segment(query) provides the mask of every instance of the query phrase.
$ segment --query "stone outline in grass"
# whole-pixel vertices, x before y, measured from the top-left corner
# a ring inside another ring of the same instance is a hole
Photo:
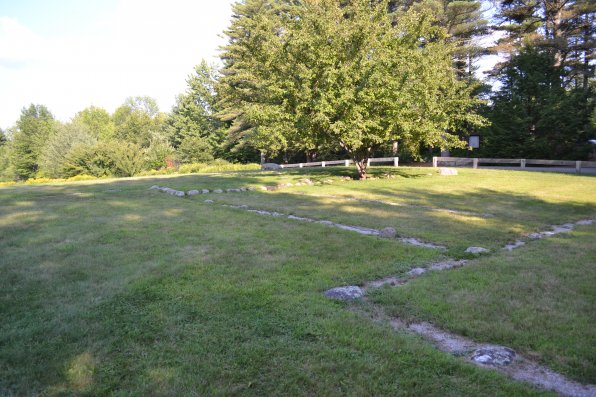
[[[257,189],[253,187],[230,188],[228,189],[211,189],[213,190],[205,189],[200,190],[196,189],[190,190],[186,192],[173,189],[166,187],[162,187],[154,185],[148,189],[151,190],[158,190],[165,193],[179,197],[190,196],[194,196],[202,194],[215,193],[238,193],[252,191]]]
[[[571,223],[567,223],[560,225],[551,225],[549,230],[542,231],[529,234],[526,238],[518,239],[515,242],[505,245],[502,250],[512,251],[525,245],[529,241],[537,240],[545,238],[552,237],[559,234],[572,232],[577,226],[584,226],[591,225],[594,223],[593,219],[584,219]]]
[[[389,230],[390,228],[383,229],[381,230],[356,226],[346,225],[326,220],[319,220],[311,218],[302,217],[276,212],[251,208],[246,205],[234,205],[222,204],[223,207],[238,209],[261,215],[277,217],[284,217],[288,219],[312,223],[316,223],[344,230],[358,233],[364,235],[388,238]],[[422,241],[415,238],[407,237],[398,237],[394,239],[403,243],[420,247],[434,249],[443,250],[447,247]]]

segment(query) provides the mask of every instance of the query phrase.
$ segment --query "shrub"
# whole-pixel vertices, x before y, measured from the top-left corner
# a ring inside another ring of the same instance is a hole
[[[178,148],[178,153],[181,161],[188,164],[197,163],[204,163],[213,161],[212,148],[203,138],[193,136],[192,137],[188,137],[183,140]]]

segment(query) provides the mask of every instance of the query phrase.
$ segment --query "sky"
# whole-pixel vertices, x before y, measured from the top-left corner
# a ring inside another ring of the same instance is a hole
[[[204,59],[211,63],[217,62],[218,48],[225,43],[222,33],[230,24],[232,0],[0,0],[0,128],[5,129],[13,125],[19,117],[22,108],[32,103],[46,105],[58,120],[67,122],[78,112],[89,106],[98,106],[112,112],[130,96],[149,96],[156,99],[161,111],[170,111],[176,96],[185,90],[187,77],[193,72],[193,68]]]
[[[218,48],[226,42],[221,33],[230,25],[232,0],[0,0],[0,128],[5,129],[15,124],[23,107],[33,104],[44,104],[60,121],[67,122],[78,112],[89,106],[98,106],[112,112],[130,96],[149,96],[156,99],[161,111],[169,112],[177,96],[186,89],[186,78],[193,73],[193,68],[204,59],[211,63],[217,63]],[[491,67],[496,59],[485,59],[480,63],[481,71]]]

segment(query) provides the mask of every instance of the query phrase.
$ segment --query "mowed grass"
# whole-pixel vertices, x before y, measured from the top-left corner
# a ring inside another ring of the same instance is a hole
[[[307,174],[248,173],[210,176],[188,176],[2,188],[0,194],[0,395],[469,395],[540,395],[545,393],[512,381],[492,371],[481,370],[440,352],[413,335],[393,332],[387,325],[371,323],[322,296],[325,289],[397,274],[442,258],[440,252],[407,246],[395,241],[366,237],[320,225],[256,215],[201,202],[206,198],[252,205],[286,208],[296,192],[308,194],[350,194],[393,198],[404,193],[403,202],[433,204],[440,193],[449,199],[441,207],[455,206],[466,188],[473,194],[482,189],[503,190],[501,199],[513,195],[514,201],[484,200],[496,215],[507,213],[512,201],[521,203],[515,209],[533,221],[528,228],[536,228],[556,217],[546,211],[560,210],[560,217],[580,218],[594,212],[594,179],[553,176],[544,183],[559,187],[532,195],[521,187],[475,187],[483,171],[450,179],[423,178],[413,169],[394,179],[294,188],[272,193],[229,194],[180,199],[146,189],[153,184],[178,188],[233,188],[310,179],[334,178],[346,170],[328,170]],[[362,211],[325,203],[324,198],[297,196],[312,208],[322,207],[321,217],[366,227],[363,217],[353,215]],[[591,320],[577,304],[569,306],[565,317],[577,333],[570,336],[568,327],[550,332],[558,336],[553,345],[591,338],[573,324]],[[396,312],[400,312],[398,290],[384,291],[374,298]],[[580,379],[594,358],[577,346]],[[512,329],[512,339],[533,333],[543,313],[525,329]],[[430,318],[435,312],[409,306],[400,313]],[[594,292],[591,288],[574,299],[594,308]],[[395,208],[378,218],[395,216],[415,209]],[[416,216],[434,221],[435,212],[416,210]],[[451,222],[468,222],[455,217],[441,223],[455,235]],[[590,249],[591,242],[578,239],[581,248]],[[568,267],[570,272],[584,272],[581,266]],[[566,355],[565,349],[557,349],[557,359]],[[478,204],[470,198],[461,207]],[[469,316],[472,324],[480,309]],[[430,196],[416,198],[428,189]],[[496,290],[486,292],[497,299]],[[570,282],[562,288],[576,288]],[[537,208],[538,215],[526,214]],[[564,310],[557,305],[549,311]]]
[[[444,329],[482,341],[505,345],[581,382],[596,384],[596,226],[580,226],[575,232],[535,242],[513,252],[505,252],[475,261],[468,267],[445,272],[432,272],[425,277],[421,277],[400,288],[378,290],[372,296],[372,301],[383,306],[388,313],[413,321],[427,320]]]

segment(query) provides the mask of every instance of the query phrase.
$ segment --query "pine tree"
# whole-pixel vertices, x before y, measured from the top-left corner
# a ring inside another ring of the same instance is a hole
[[[41,154],[48,140],[56,131],[57,123],[48,109],[42,105],[32,105],[22,109],[20,117],[16,125],[16,131],[13,138],[11,156],[11,166],[14,172],[16,179],[27,179],[33,177],[38,170]]]
[[[180,147],[185,141],[190,139],[194,142],[201,141],[203,149],[208,148],[207,152],[211,157],[219,151],[224,139],[222,124],[215,116],[216,108],[216,96],[215,87],[218,77],[217,68],[208,65],[204,60],[195,67],[194,73],[187,78],[187,91],[179,96],[168,120],[168,133],[170,140],[174,147]]]

